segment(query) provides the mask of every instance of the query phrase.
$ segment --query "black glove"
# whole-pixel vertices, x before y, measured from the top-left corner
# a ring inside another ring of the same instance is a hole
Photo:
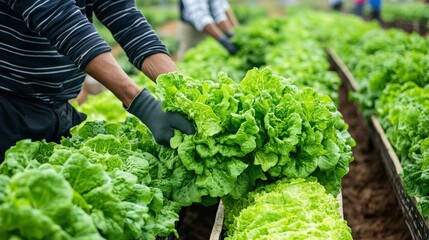
[[[229,39],[231,39],[233,36],[234,35],[230,32],[224,32],[225,36]]]
[[[180,114],[176,112],[164,112],[162,108],[161,102],[155,99],[147,89],[143,89],[135,98],[132,102],[130,106],[127,111],[139,118],[149,129],[154,137],[156,142],[166,146],[170,146],[170,140],[174,134],[174,130],[172,129],[177,129],[187,134],[194,134],[195,130],[191,122],[184,117]]]
[[[234,44],[230,41],[226,35],[223,35],[216,40],[232,55],[234,55],[237,51],[237,49]]]

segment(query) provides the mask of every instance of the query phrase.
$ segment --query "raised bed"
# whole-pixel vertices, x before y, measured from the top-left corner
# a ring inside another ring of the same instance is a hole
[[[428,34],[428,30],[427,23],[426,21],[418,20],[397,20],[390,22],[386,23],[386,26],[391,27],[403,29],[405,31],[409,33],[415,32],[421,35],[425,35]]]
[[[429,233],[428,222],[421,215],[417,208],[418,199],[409,197],[404,188],[402,180],[399,174],[402,172],[402,167],[398,158],[385,133],[376,116],[371,116],[371,133],[375,143],[377,144],[381,151],[383,163],[391,181],[401,208],[403,214],[413,239],[418,240],[425,240],[429,239]]]
[[[366,122],[361,112],[358,112],[359,117],[368,127],[371,139],[375,146],[381,153],[381,160],[393,189],[401,209],[401,211],[411,235],[413,239],[418,240],[429,239],[429,234],[428,221],[424,219],[417,209],[416,203],[419,199],[410,198],[405,191],[404,186],[399,174],[402,172],[402,168],[398,158],[395,152],[387,138],[376,116],[371,116],[371,121]],[[327,50],[332,68],[337,71],[348,91],[357,91],[357,85],[353,76],[347,67],[332,49],[327,48]]]

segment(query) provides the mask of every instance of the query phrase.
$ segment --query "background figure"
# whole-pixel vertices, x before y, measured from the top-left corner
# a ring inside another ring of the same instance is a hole
[[[180,34],[180,44],[177,56],[181,60],[187,50],[195,46],[209,35],[218,41],[230,54],[234,54],[237,50],[230,40],[233,34],[232,33],[233,28],[238,25],[238,22],[230,7],[229,3],[225,0],[180,0],[179,2],[181,23],[179,28]]]
[[[294,0],[278,0],[278,2],[277,0],[278,4],[287,6],[290,5],[294,4],[298,1]]]
[[[87,74],[85,78],[83,83],[82,88],[77,97],[76,96],[76,101],[77,101],[79,105],[83,103],[88,99],[88,95],[96,95],[107,89],[104,86],[95,79],[89,75]]]
[[[354,3],[353,13],[358,16],[363,17],[364,14],[363,13],[364,8],[365,4],[365,0],[355,0]]]
[[[329,0],[329,4],[330,4],[332,10],[339,11],[341,11],[342,10],[343,0]]]
[[[376,21],[382,22],[381,16],[381,12],[382,0],[369,0],[369,4],[371,9],[371,19],[374,20],[378,20]]]

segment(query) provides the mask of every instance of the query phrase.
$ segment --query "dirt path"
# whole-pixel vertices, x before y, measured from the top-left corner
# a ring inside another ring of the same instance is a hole
[[[379,151],[372,143],[369,130],[359,114],[356,105],[348,100],[346,88],[342,86],[340,92],[340,105],[339,109],[343,113],[345,121],[349,124],[349,132],[356,141],[357,145],[353,150],[355,159],[350,166],[350,171],[343,179],[342,187],[344,216],[352,230],[354,240],[405,240],[412,239],[409,231],[405,222],[399,205],[381,161],[381,156]]]

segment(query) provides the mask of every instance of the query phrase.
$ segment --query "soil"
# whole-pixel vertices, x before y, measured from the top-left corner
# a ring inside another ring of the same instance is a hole
[[[340,104],[339,109],[342,113],[346,122],[349,124],[349,132],[355,140],[357,144],[353,151],[355,159],[350,165],[350,171],[343,179],[342,187],[344,216],[352,230],[353,239],[358,240],[382,239],[385,240],[403,240],[412,239],[404,219],[402,213],[391,184],[383,166],[380,152],[371,140],[368,126],[360,114],[360,111],[356,104],[348,100],[347,91],[345,86],[341,86],[340,93]]]
[[[206,240],[210,239],[211,232],[214,222],[218,206],[216,205],[205,207],[201,205],[194,205],[187,208],[183,211],[183,215],[181,216],[183,220],[179,226],[178,231],[180,236],[179,240]]]

